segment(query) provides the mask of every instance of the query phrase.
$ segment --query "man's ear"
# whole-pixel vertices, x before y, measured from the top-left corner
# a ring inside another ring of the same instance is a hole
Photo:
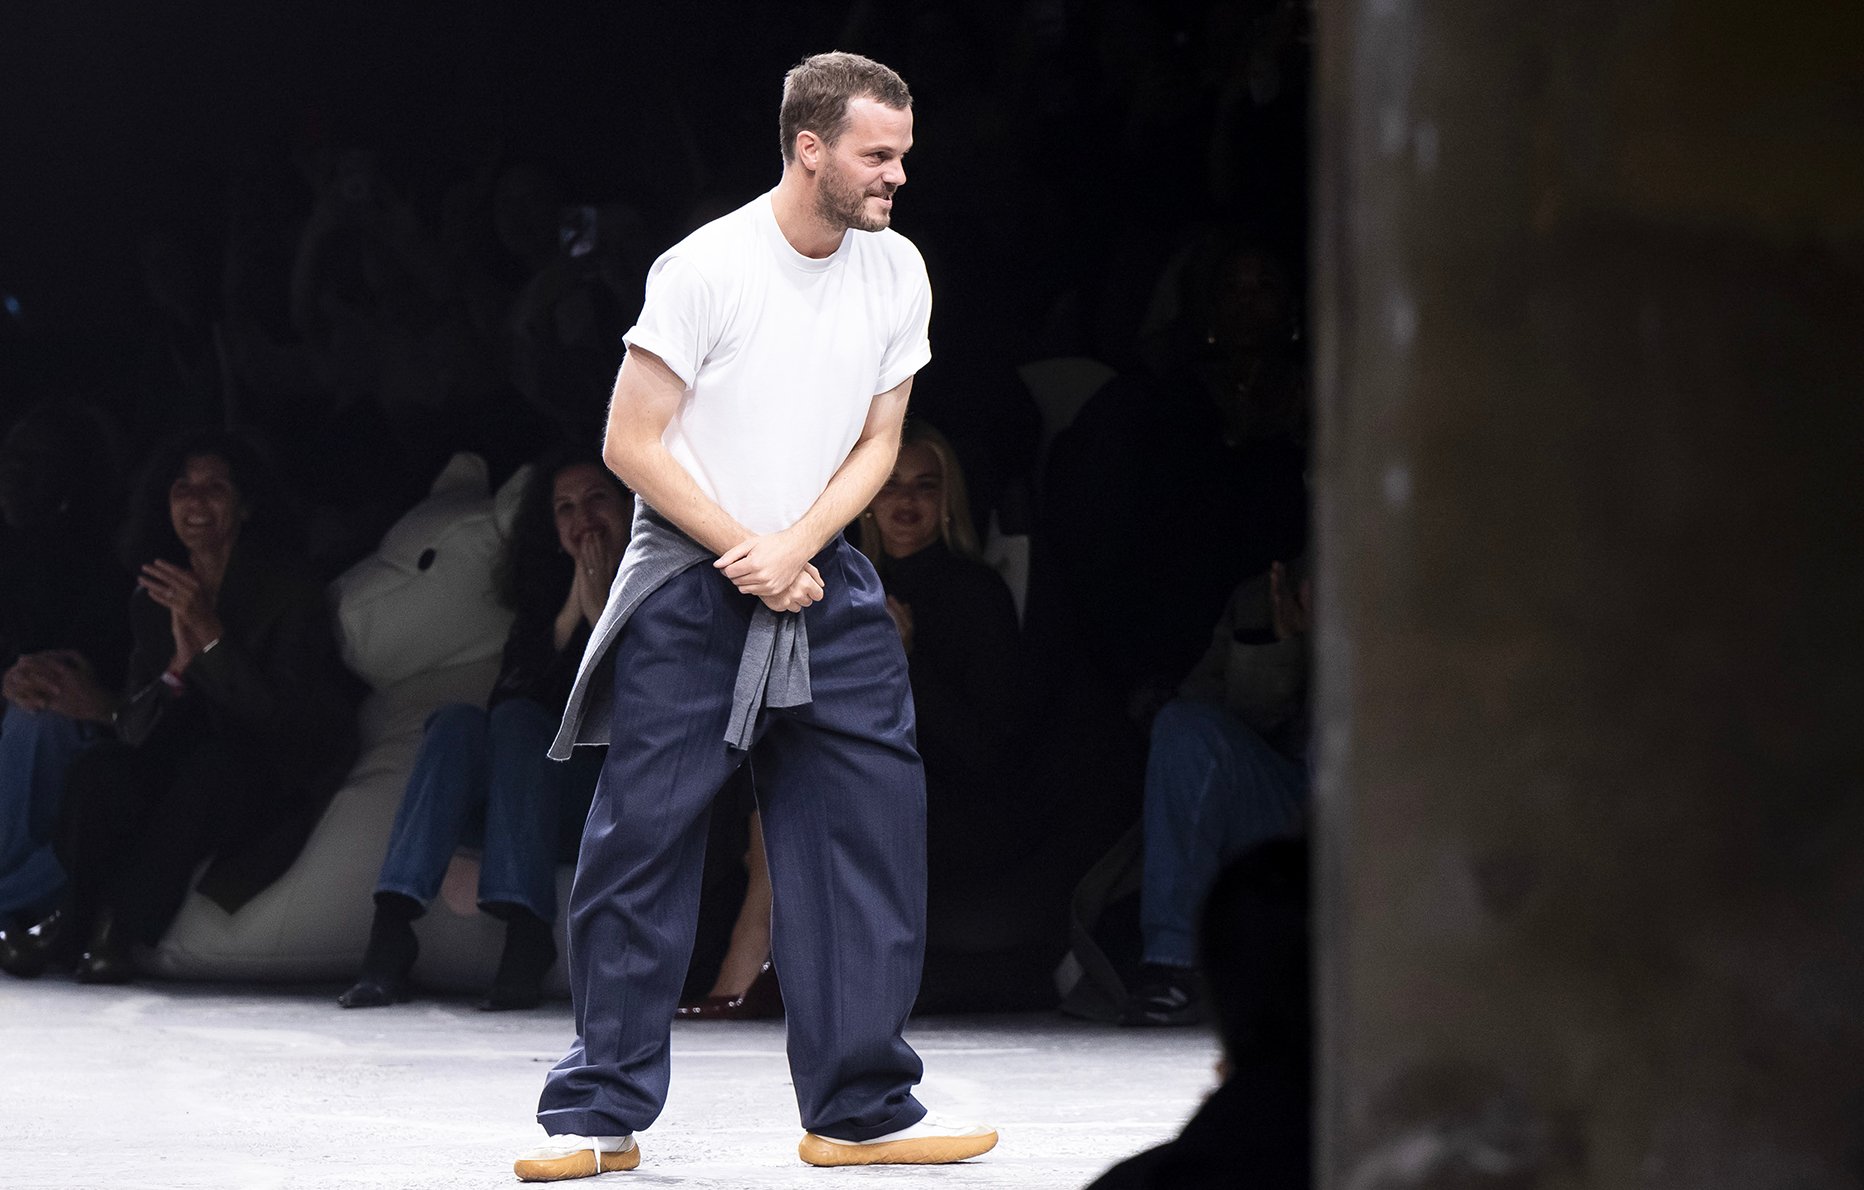
[[[825,146],[818,135],[812,131],[804,129],[797,134],[795,148],[797,162],[812,174],[818,169]]]

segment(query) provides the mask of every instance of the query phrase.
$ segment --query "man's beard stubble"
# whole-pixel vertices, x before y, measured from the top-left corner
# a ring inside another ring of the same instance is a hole
[[[866,191],[847,182],[834,165],[824,163],[816,195],[816,211],[819,218],[832,227],[874,232],[886,229],[890,223],[890,210],[882,213],[877,217],[870,217],[865,210]]]

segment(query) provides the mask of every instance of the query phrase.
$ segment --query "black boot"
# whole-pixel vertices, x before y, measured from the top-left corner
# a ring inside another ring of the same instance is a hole
[[[419,946],[411,924],[423,911],[423,907],[413,899],[397,893],[383,892],[376,895],[376,908],[360,974],[356,983],[338,997],[339,1004],[346,1008],[377,1007],[404,1001],[410,998],[410,972],[418,956]]]
[[[45,917],[34,923],[16,921],[0,932],[0,970],[17,978],[36,978],[51,966],[62,966],[75,960],[75,931],[71,925],[72,911],[69,906],[61,906],[50,911]]]
[[[79,982],[91,984],[124,984],[131,981],[135,973],[129,954],[129,943],[110,908],[103,908],[93,924],[84,952],[77,961],[75,975]]]
[[[506,938],[492,986],[479,1006],[482,1011],[500,1011],[533,1008],[542,1001],[542,983],[557,959],[552,926],[526,909],[512,905],[500,914],[507,921]]]

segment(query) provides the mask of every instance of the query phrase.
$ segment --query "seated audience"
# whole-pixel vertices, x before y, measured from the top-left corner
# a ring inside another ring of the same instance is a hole
[[[125,559],[141,566],[130,604],[131,653],[121,697],[78,668],[70,672],[86,714],[111,725],[114,733],[71,765],[56,831],[55,853],[69,880],[64,901],[50,916],[0,952],[7,970],[29,976],[81,949],[75,973],[85,982],[116,983],[131,979],[130,947],[157,943],[184,902],[196,865],[212,858],[198,889],[228,912],[234,912],[288,869],[349,766],[356,745],[353,711],[336,651],[322,583],[305,570],[283,539],[282,501],[259,451],[237,434],[202,429],[158,448],[137,488],[125,537]]]
[[[1229,864],[1212,884],[1201,918],[1200,952],[1223,1051],[1218,1070],[1221,1083],[1175,1139],[1114,1166],[1087,1190],[1306,1190],[1311,1180],[1312,1046],[1309,963],[1309,865],[1303,840],[1281,839],[1256,845]]]
[[[1137,986],[1122,1014],[1123,1023],[1138,1025],[1188,1024],[1203,1019],[1194,970],[1196,912],[1220,868],[1259,841],[1303,832],[1308,785],[1307,738],[1308,631],[1312,588],[1302,561],[1271,564],[1266,587],[1258,580],[1240,585],[1218,623],[1205,656],[1154,720],[1143,797],[1144,865],[1140,901],[1143,964]]]
[[[0,926],[13,937],[53,906],[65,880],[52,852],[51,834],[67,771],[77,755],[106,734],[108,709],[83,697],[88,691],[117,684],[128,638],[121,605],[129,583],[108,545],[109,526],[119,516],[115,435],[108,417],[84,404],[42,405],[18,421],[0,445],[0,670],[0,695],[6,700],[0,711]]]
[[[485,705],[451,703],[433,712],[404,793],[378,880],[370,938],[357,981],[338,998],[348,1008],[381,1006],[406,998],[419,947],[411,924],[437,895],[454,851],[465,842],[482,845],[477,901],[482,911],[506,923],[506,938],[494,981],[480,1007],[494,1011],[534,1006],[557,955],[554,939],[557,864],[574,858],[605,750],[585,747],[563,764],[546,757],[590,633],[603,608],[629,534],[632,498],[592,452],[557,450],[536,463],[498,571],[502,598],[516,613],[496,680]]]

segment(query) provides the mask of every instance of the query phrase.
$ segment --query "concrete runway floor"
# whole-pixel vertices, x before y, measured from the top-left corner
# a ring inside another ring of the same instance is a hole
[[[0,1185],[13,1190],[294,1190],[313,1187],[474,1190],[517,1186],[510,1159],[543,1135],[532,1118],[542,1078],[573,1038],[567,1002],[519,1013],[481,1014],[463,999],[421,1001],[386,1009],[343,1011],[334,1004],[337,987],[256,988],[156,983],[97,989],[50,977],[30,983],[0,978]],[[577,1185],[703,1188],[1079,1188],[1114,1161],[1173,1135],[1214,1083],[1215,1041],[1203,1030],[1126,1030],[1036,1014],[917,1019],[907,1034],[927,1063],[920,1099],[942,1115],[994,1123],[1003,1139],[991,1154],[954,1166],[816,1170],[801,1164],[794,1150],[800,1135],[779,1022],[677,1023],[673,1031],[673,1083],[665,1114],[641,1136],[642,1166]]]

